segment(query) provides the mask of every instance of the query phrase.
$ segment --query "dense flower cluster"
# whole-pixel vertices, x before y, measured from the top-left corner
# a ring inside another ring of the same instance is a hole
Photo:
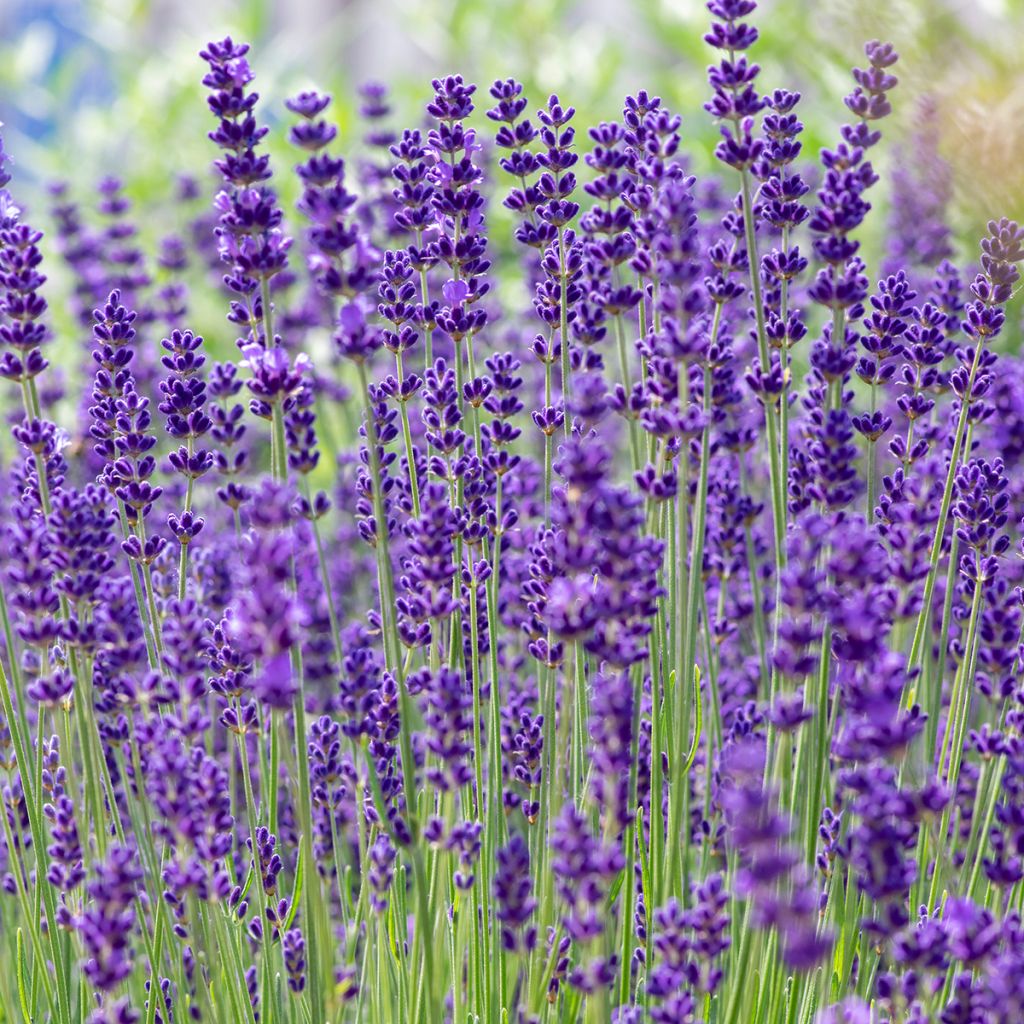
[[[493,82],[488,111],[461,75],[438,76],[418,127],[397,132],[385,88],[364,88],[365,151],[343,160],[329,96],[308,90],[288,99],[300,221],[278,203],[248,47],[226,38],[202,50],[220,182],[209,189],[213,212],[163,240],[152,271],[118,180],[102,182],[98,227],[56,186],[57,253],[72,283],[74,320],[92,332],[85,364],[69,368],[81,419],[66,433],[46,291],[47,239],[17,209],[0,147],[0,366],[15,455],[3,467],[0,561],[0,878],[5,1016],[52,1022],[451,1022],[992,1024],[1024,1020],[1024,443],[1024,362],[1014,353],[1024,230],[1006,219],[990,222],[977,266],[958,268],[932,104],[920,106],[910,154],[894,175],[883,265],[866,265],[859,230],[885,187],[871,163],[899,94],[892,46],[868,42],[837,144],[808,165],[800,94],[762,88],[753,0],[710,0],[708,112],[721,127],[717,175],[690,175],[681,117],[645,91],[626,98],[620,120],[586,128],[557,95],[534,108],[514,78]],[[235,353],[187,327],[195,265],[215,279],[238,340]],[[187,179],[179,198],[190,203],[204,186]]]

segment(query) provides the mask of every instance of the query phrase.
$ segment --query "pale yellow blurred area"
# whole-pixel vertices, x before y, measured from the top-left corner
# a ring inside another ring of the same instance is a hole
[[[820,34],[862,38],[871,35],[893,40],[902,56],[898,70],[904,90],[914,96],[928,95],[936,101],[939,152],[952,166],[954,189],[952,216],[960,231],[977,231],[986,219],[999,216],[1024,217],[1024,4],[1007,0],[942,0],[926,3],[910,0],[872,0],[857,3],[844,0],[820,5]],[[905,132],[908,128],[907,105],[896,98],[895,103]]]

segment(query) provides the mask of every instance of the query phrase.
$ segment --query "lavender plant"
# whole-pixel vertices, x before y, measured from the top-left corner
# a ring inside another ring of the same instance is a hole
[[[691,175],[680,117],[645,91],[625,99],[621,121],[584,128],[556,95],[534,108],[516,80],[495,81],[483,120],[475,84],[440,76],[415,129],[387,128],[394,107],[382,85],[364,90],[367,154],[342,159],[327,95],[308,91],[286,101],[300,194],[295,225],[277,197],[248,47],[226,38],[202,50],[220,182],[209,217],[162,242],[153,273],[117,181],[105,181],[97,230],[59,186],[55,255],[17,207],[0,149],[0,365],[16,453],[4,470],[0,603],[0,762],[3,778],[0,995],[5,1019],[98,1024],[391,1022],[1011,1024],[1024,1018],[1024,481],[1024,365],[1012,345],[1024,228],[993,219],[976,264],[956,265],[941,156],[924,144],[925,168],[898,171],[883,266],[869,269],[858,233],[881,186],[872,161],[898,94],[893,47],[869,41],[836,143],[814,168],[801,149],[801,97],[780,87],[762,95],[753,0],[710,0],[708,112],[721,126],[717,174]],[[67,262],[76,321],[91,327],[87,365],[66,367],[83,421],[60,427],[43,265]],[[189,263],[215,267],[238,352],[226,355],[189,329]]]

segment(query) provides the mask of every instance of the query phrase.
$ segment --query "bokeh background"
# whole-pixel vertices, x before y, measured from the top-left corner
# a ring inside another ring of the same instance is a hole
[[[207,40],[229,34],[252,42],[262,119],[270,123],[276,183],[288,205],[294,192],[284,99],[302,87],[315,86],[333,92],[343,147],[357,154],[363,129],[358,123],[356,87],[369,79],[392,87],[395,127],[420,123],[432,76],[457,70],[485,88],[497,77],[521,78],[535,106],[552,91],[578,108],[580,126],[619,117],[625,94],[647,87],[684,115],[685,144],[698,174],[709,167],[717,130],[702,109],[710,51],[701,39],[709,16],[698,0],[120,0],[0,0],[0,113],[7,150],[13,155],[16,195],[46,227],[46,183],[68,179],[71,196],[88,212],[96,182],[109,173],[121,177],[135,206],[144,244],[175,228],[185,212],[173,202],[176,178],[187,171],[205,181],[213,155],[197,52]],[[983,222],[992,215],[1024,215],[1024,0],[764,0],[756,17],[762,33],[754,55],[765,70],[760,86],[797,88],[804,94],[805,154],[812,159],[822,145],[832,145],[846,114],[841,102],[865,39],[890,38],[901,53],[895,118],[887,123],[878,162],[915,167],[925,101],[934,107],[926,131],[948,169],[940,186],[950,192],[949,216],[961,256],[970,258]],[[887,216],[875,214],[865,227],[868,254],[880,253]],[[197,328],[223,330],[223,312],[199,305]],[[872,202],[885,207],[889,193],[883,187],[872,193]]]

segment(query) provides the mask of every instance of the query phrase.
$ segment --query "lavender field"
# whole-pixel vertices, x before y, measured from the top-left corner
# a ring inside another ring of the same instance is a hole
[[[150,104],[136,133],[130,92],[88,115],[78,165],[45,105],[86,111],[53,80],[35,101],[27,77],[0,106],[15,120],[0,146],[0,614],[0,1020],[32,1024],[1021,1024],[1024,1020],[1024,361],[1021,354],[1023,241],[1012,116],[1001,121],[1006,150],[978,138],[974,166],[956,145],[950,96],[919,87],[935,67],[884,38],[857,40],[858,62],[810,94],[802,64],[785,74],[792,29],[753,0],[710,0],[686,49],[691,110],[640,87],[620,99],[583,74],[586,108],[517,79],[517,44],[498,80],[474,81],[445,66],[414,83],[350,85],[334,97],[314,82],[278,93],[288,36],[198,38],[182,64],[192,106]]]

